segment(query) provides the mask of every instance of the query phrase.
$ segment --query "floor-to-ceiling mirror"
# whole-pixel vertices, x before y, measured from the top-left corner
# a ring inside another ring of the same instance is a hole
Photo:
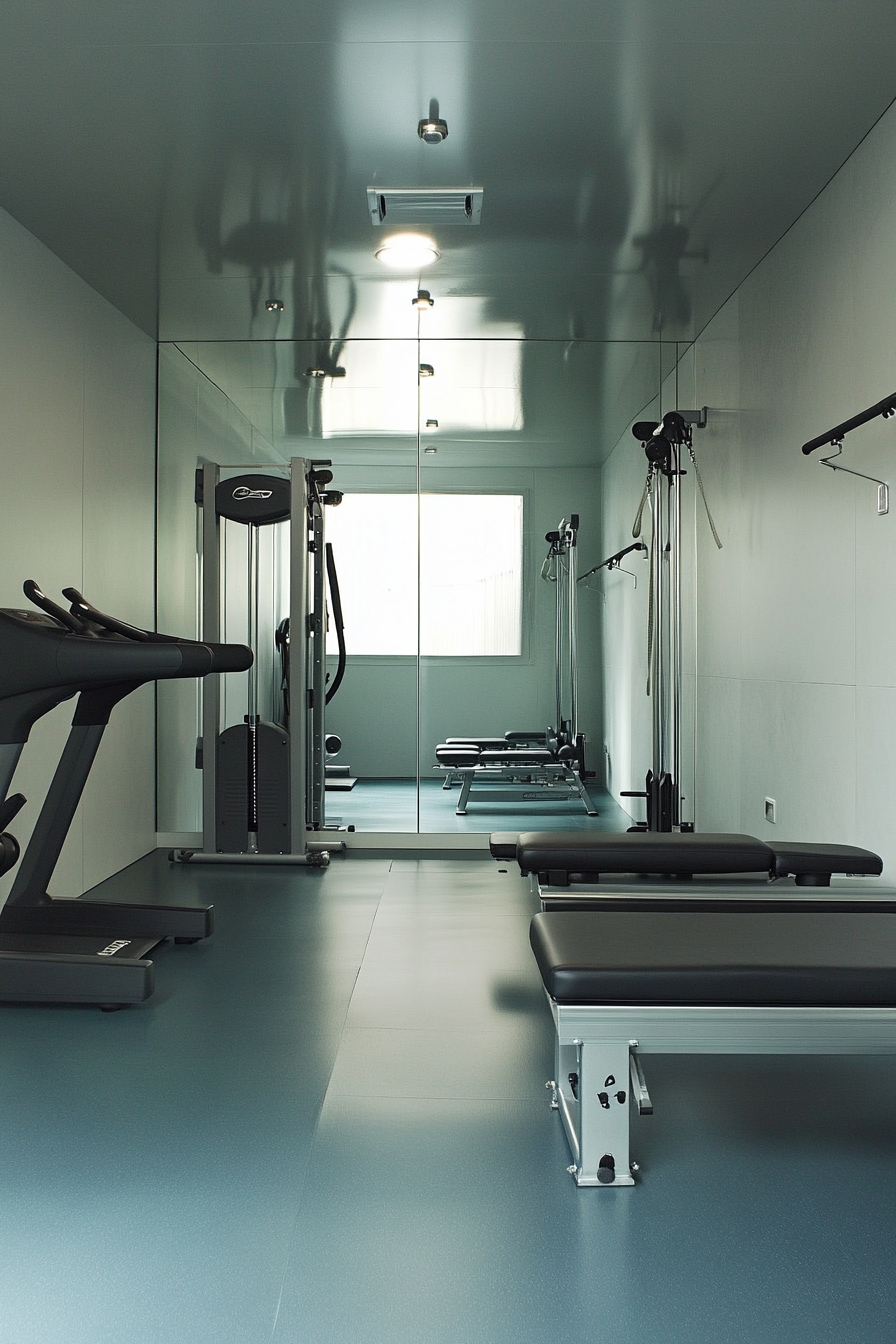
[[[418,304],[416,330],[397,340],[345,340],[321,353],[318,342],[275,341],[167,344],[159,352],[159,627],[200,634],[201,524],[195,498],[197,465],[210,460],[226,469],[285,468],[292,458],[329,462],[342,503],[326,510],[344,617],[346,673],[327,714],[327,727],[342,743],[329,759],[326,824],[362,832],[438,834],[590,826],[619,830],[628,820],[604,791],[614,740],[629,739],[604,720],[601,630],[621,623],[631,637],[630,666],[638,662],[637,642],[646,628],[646,582],[594,569],[631,529],[631,518],[606,518],[601,497],[601,465],[627,430],[632,403],[648,406],[657,395],[657,346],[650,343],[530,342],[511,324],[496,323],[481,340],[451,335],[451,307],[438,324]],[[196,769],[200,696],[173,683],[159,688],[159,830],[169,836],[192,836],[201,830],[201,772]],[[435,750],[450,738],[504,739],[506,733],[529,734],[535,755],[496,777],[479,768],[462,810],[463,771],[449,771]],[[558,642],[558,576],[574,562],[572,585],[577,601],[575,698],[570,700],[570,627]],[[544,767],[544,753],[564,725],[580,743],[575,770]],[[575,549],[550,563],[547,534],[576,518]],[[239,598],[228,604],[227,638],[243,640]],[[235,723],[244,712],[242,684],[233,683],[225,712]],[[271,581],[270,636],[289,586]],[[268,649],[269,711],[277,714],[277,663]],[[634,513],[642,467],[633,441],[630,464]],[[338,666],[333,629],[326,644],[330,678]]]

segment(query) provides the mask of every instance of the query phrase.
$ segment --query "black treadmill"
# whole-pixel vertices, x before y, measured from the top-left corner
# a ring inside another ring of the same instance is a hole
[[[211,934],[214,914],[211,906],[166,906],[52,898],[46,893],[114,705],[144,684],[154,680],[202,677],[213,672],[246,671],[253,655],[246,646],[199,643],[133,627],[92,607],[75,588],[64,589],[68,610],[49,600],[31,579],[24,586],[25,594],[39,610],[0,608],[0,875],[13,867],[19,856],[19,845],[6,829],[26,799],[8,792],[18,760],[35,721],[66,699],[78,696],[70,734],[0,919],[0,1002],[90,1004],[110,1011],[147,1000],[155,989],[153,965],[146,955],[167,938],[191,944]]]

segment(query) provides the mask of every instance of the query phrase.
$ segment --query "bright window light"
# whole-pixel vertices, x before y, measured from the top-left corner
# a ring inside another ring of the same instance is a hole
[[[522,565],[522,495],[423,494],[419,500],[420,654],[432,657],[517,656],[521,653]],[[347,653],[374,655],[415,655],[418,651],[417,609],[418,549],[418,500],[415,494],[346,494],[340,507],[327,511],[327,539],[333,544],[343,608]],[[327,652],[336,653],[335,633],[329,631]]]

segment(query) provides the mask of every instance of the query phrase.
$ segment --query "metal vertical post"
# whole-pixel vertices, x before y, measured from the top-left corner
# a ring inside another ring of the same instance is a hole
[[[575,745],[578,733],[577,710],[577,532],[570,527],[570,540],[568,550],[568,633],[569,655],[570,705],[570,742]]]
[[[292,712],[290,722],[290,850],[292,854],[304,854],[307,847],[306,824],[306,792],[308,713],[307,631],[308,627],[308,558],[309,554],[307,464],[304,458],[292,458],[290,464],[291,518],[290,537],[290,671]]]
[[[660,780],[664,767],[663,728],[663,701],[665,693],[663,670],[663,636],[664,618],[663,585],[664,572],[663,559],[664,530],[662,524],[663,500],[662,474],[656,473],[652,501],[652,533],[650,562],[652,570],[653,624],[653,639],[651,664],[649,672],[652,706],[653,731],[652,738],[652,772],[655,779]]]
[[[672,475],[670,481],[670,638],[671,648],[670,703],[672,798],[672,826],[679,826],[681,814],[681,712],[682,678],[681,603],[681,444],[675,443],[672,448]]]
[[[560,734],[562,721],[563,640],[563,618],[564,598],[563,591],[564,573],[562,552],[558,542],[558,551],[555,558],[556,566],[555,615],[555,733]]]
[[[675,444],[672,449],[674,474],[673,479],[672,546],[672,601],[670,605],[673,615],[672,682],[672,822],[675,828],[681,821],[681,444]]]
[[[310,525],[312,564],[312,608],[309,627],[310,689],[311,690],[308,794],[309,798],[308,817],[309,828],[316,832],[324,827],[325,787],[325,712],[326,690],[326,625],[325,508],[315,493],[310,502]]]
[[[201,639],[214,643],[220,642],[221,617],[220,606],[220,525],[215,505],[215,493],[220,477],[220,469],[217,463],[205,462],[202,469],[202,524]],[[216,747],[220,724],[220,677],[212,675],[202,679],[202,804],[203,848],[206,853],[216,853]]]

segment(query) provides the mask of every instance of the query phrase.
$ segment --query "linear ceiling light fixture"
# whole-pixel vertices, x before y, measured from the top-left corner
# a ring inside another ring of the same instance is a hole
[[[375,253],[376,258],[388,267],[395,270],[414,271],[438,261],[440,254],[433,240],[422,235],[412,234],[399,234],[385,240]]]

